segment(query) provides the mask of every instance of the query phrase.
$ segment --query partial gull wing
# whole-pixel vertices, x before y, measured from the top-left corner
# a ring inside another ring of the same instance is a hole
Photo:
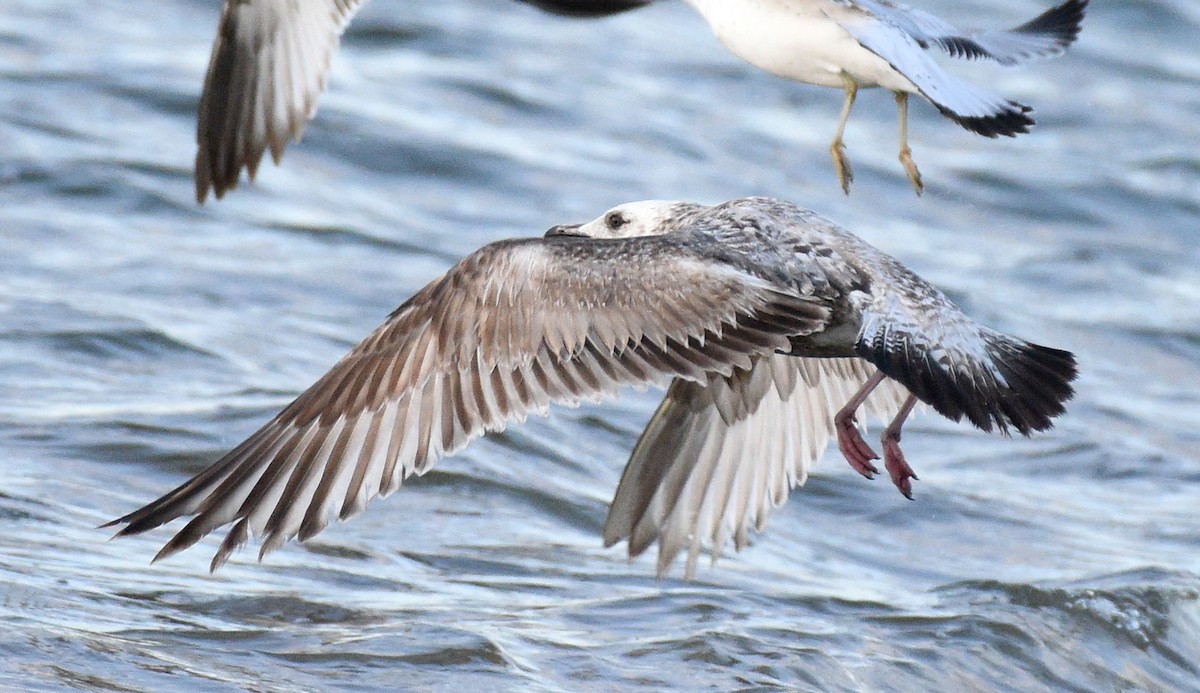
[[[776,354],[757,359],[750,370],[739,369],[730,375],[710,374],[704,383],[676,379],[642,435],[623,474],[603,530],[606,547],[628,538],[630,556],[637,556],[658,539],[657,573],[662,577],[678,554],[687,547],[686,579],[693,577],[701,544],[708,543],[715,559],[731,536],[739,550],[747,544],[750,526],[761,532],[772,509],[785,502],[790,489],[803,484],[813,463],[822,455],[834,433],[834,415],[876,370],[862,359],[809,359]],[[885,421],[897,413],[908,392],[895,381],[887,380],[865,403],[865,414]]]
[[[225,0],[198,110],[195,186],[197,201],[203,202],[211,188],[218,200],[227,191],[236,187],[243,167],[253,179],[266,147],[270,147],[273,159],[278,163],[288,142],[300,137],[308,120],[314,115],[341,34],[356,11],[362,6],[362,0]]]
[[[188,547],[218,527],[235,522],[213,560],[213,570],[252,535],[264,536],[260,557],[298,534],[303,541],[321,531],[334,516],[343,520],[361,511],[372,497],[392,493],[408,475],[425,473],[440,457],[457,451],[474,438],[557,403],[572,404],[613,394],[623,385],[645,386],[672,377],[705,382],[709,373],[730,375],[734,368],[750,368],[752,358],[791,348],[788,337],[821,331],[830,314],[825,306],[734,267],[698,255],[686,233],[630,239],[602,240],[567,237],[500,242],[478,250],[412,297],[318,381],[257,432],[207,470],[152,503],[109,524],[128,523],[118,534],[142,533],[180,516],[196,515],[161,551],[155,560]]]
[[[253,180],[267,147],[277,165],[290,141],[300,138],[308,120],[314,117],[341,34],[365,0],[225,0],[198,109],[195,189],[197,202],[203,203],[211,190],[217,199],[236,187],[243,168]],[[652,0],[521,0],[545,11],[566,16],[597,17],[645,6]]]
[[[983,56],[1005,64],[1014,64],[1031,59],[1059,55],[1075,41],[1080,32],[1088,0],[1068,0],[1062,4],[1047,11],[1032,20],[1012,29],[996,31],[992,30],[974,31],[968,34],[965,42],[957,43],[954,37],[942,37],[943,47],[953,55],[968,57],[980,57],[976,52],[981,49]]]
[[[874,21],[849,20],[838,22],[862,46],[886,61],[906,78],[945,115],[969,130],[988,137],[1001,135],[1012,136],[1026,132],[1034,122],[1027,114],[1032,110],[1027,106],[1007,99],[945,72],[921,46],[915,38],[892,24]]]
[[[1069,0],[1058,6],[1052,8],[1030,21],[1008,30],[994,30],[962,31],[931,13],[888,0],[853,0],[854,4],[895,25],[910,35],[923,45],[934,45],[954,57],[991,59],[1006,65],[1016,64],[1030,59],[1060,54],[1075,40],[1080,30],[1088,0]]]

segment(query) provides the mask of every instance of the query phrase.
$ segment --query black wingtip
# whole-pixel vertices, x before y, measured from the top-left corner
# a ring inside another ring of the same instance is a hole
[[[583,18],[597,18],[617,14],[649,5],[654,0],[520,0],[525,3],[536,7],[546,12],[561,16]]]
[[[1030,128],[1036,123],[1028,114],[1032,112],[1032,107],[1013,101],[1007,101],[1005,107],[995,114],[980,117],[972,116],[962,116],[938,105],[940,112],[969,131],[991,138],[1002,136],[1014,137],[1018,134],[1028,133]]]
[[[1045,35],[1054,37],[1062,48],[1066,48],[1076,40],[1081,30],[1086,8],[1089,0],[1068,0],[1062,4],[1047,11],[1030,21],[1012,29],[1013,32]]]

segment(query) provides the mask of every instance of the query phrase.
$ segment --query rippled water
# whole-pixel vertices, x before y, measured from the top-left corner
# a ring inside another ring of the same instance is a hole
[[[375,0],[352,26],[319,116],[279,169],[265,165],[258,183],[202,208],[192,202],[193,114],[219,2],[7,0],[0,12],[0,688],[112,690],[380,688],[538,690],[784,687],[812,690],[1176,690],[1200,688],[1200,252],[1196,238],[1200,200],[1200,11],[1191,0],[1094,1],[1080,44],[1066,57],[1017,70],[967,65],[956,68],[1037,107],[1038,129],[1016,140],[989,141],[954,127],[925,105],[914,108],[912,143],[929,191],[915,199],[895,159],[894,105],[886,93],[862,94],[846,139],[859,178],[849,199],[836,188],[826,150],[841,100],[836,92],[781,82],[731,58],[683,3],[668,3],[614,20],[576,24],[501,0]],[[590,217],[615,203],[647,197],[717,201],[745,194],[784,196],[839,220],[942,286],[972,314],[995,327],[1078,352],[1083,370],[1076,398],[1056,431],[1027,441],[992,438],[926,415],[907,428],[906,451],[921,477],[913,503],[830,455],[750,547],[686,583],[599,545],[600,526],[624,461],[659,395],[631,393],[615,403],[564,411],[480,442],[355,520],[256,564],[250,551],[209,577],[210,542],[154,567],[147,564],[166,533],[108,543],[96,526],[160,494],[218,457],[313,380],[408,295],[479,244]],[[1038,13],[1043,2],[920,0],[960,24],[1008,25]]]

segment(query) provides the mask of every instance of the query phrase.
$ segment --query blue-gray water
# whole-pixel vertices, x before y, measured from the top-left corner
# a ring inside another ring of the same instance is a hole
[[[984,65],[953,66],[1038,109],[1034,134],[995,142],[962,131],[925,104],[913,108],[912,145],[929,191],[915,199],[895,158],[895,108],[888,93],[861,94],[846,139],[858,179],[848,199],[836,187],[827,153],[841,94],[783,82],[733,59],[683,3],[668,3],[606,22],[569,22],[502,0],[374,0],[351,27],[318,116],[278,169],[265,164],[258,183],[201,208],[192,201],[193,114],[218,12],[217,0],[5,0],[0,18],[0,690],[309,690],[313,689],[564,690],[791,688],[809,690],[1176,690],[1200,688],[1200,244],[1200,11],[1192,0],[1094,0],[1080,43],[1066,57],[1012,70]],[[749,548],[686,582],[654,579],[651,557],[627,563],[621,548],[602,549],[598,532],[622,465],[660,393],[631,393],[610,404],[565,410],[479,442],[354,520],[256,563],[250,550],[210,577],[212,541],[155,566],[147,564],[168,532],[113,542],[95,526],[150,500],[218,458],[319,375],[401,301],[468,251],[494,239],[535,233],[636,198],[684,198],[713,202],[749,193],[786,197],[839,220],[943,287],[975,317],[1003,330],[1079,353],[1079,392],[1055,430],[1027,441],[990,437],[927,415],[906,428],[905,449],[921,480],[910,503],[884,480],[867,482],[831,453]],[[999,26],[1026,20],[1047,5],[1033,0],[919,1],[961,25]]]

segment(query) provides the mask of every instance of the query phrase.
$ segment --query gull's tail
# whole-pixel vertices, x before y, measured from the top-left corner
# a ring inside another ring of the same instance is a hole
[[[964,109],[946,105],[923,92],[940,112],[964,128],[981,135],[992,138],[1002,135],[1012,137],[1018,134],[1027,133],[1035,121],[1030,115],[1032,108],[1024,104],[998,96],[964,82],[963,85],[970,87],[976,92],[970,95],[980,108]]]
[[[1012,427],[1024,435],[1052,428],[1052,419],[1065,412],[1064,403],[1073,396],[1072,381],[1077,377],[1077,363],[1072,353],[1027,342],[962,320],[951,322],[939,345],[926,343],[923,336],[905,332],[895,333],[890,326],[877,325],[861,334],[857,349],[859,355],[876,365],[883,373],[901,383],[920,400],[932,406],[937,412],[955,421],[965,418],[980,429],[1007,434]]]

